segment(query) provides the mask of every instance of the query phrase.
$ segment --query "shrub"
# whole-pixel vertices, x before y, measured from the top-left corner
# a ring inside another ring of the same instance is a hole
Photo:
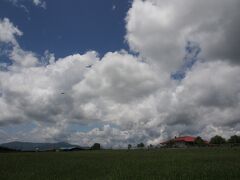
[[[212,137],[210,141],[210,144],[215,144],[219,145],[227,143],[226,142],[226,140],[222,137],[218,135],[217,135],[213,137]]]
[[[232,135],[228,141],[228,143],[236,144],[240,143],[240,136],[234,135],[233,136]]]
[[[98,143],[94,143],[92,147],[90,148],[93,150],[100,150],[101,148],[100,144]]]

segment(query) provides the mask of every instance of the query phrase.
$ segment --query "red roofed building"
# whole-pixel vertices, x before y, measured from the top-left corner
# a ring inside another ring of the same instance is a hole
[[[203,144],[207,145],[208,143],[208,142],[201,139],[200,137],[186,136],[182,136],[184,137],[176,137],[173,139],[160,143],[162,145],[168,147],[173,147],[184,148],[193,146],[198,145],[196,141],[199,137],[200,138],[200,142],[202,140],[203,142]]]

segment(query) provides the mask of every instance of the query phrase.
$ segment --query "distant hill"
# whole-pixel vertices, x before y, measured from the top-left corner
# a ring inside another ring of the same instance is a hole
[[[16,150],[25,151],[34,151],[36,150],[41,151],[45,151],[57,149],[65,149],[78,148],[82,148],[77,145],[73,145],[65,142],[51,143],[41,143],[23,142],[16,141],[12,142],[6,143],[0,145],[2,147]]]

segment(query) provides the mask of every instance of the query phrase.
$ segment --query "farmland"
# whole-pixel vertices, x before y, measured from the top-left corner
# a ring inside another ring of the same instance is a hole
[[[20,179],[27,180],[49,180],[61,179],[65,180],[76,179],[100,179],[104,180],[111,179],[152,179],[171,180],[175,179],[190,180],[205,180],[212,179],[223,180],[227,179],[234,180],[240,179],[240,148],[198,148],[194,149],[179,149],[143,150],[133,150],[129,151],[125,150],[110,150],[90,151],[68,152],[11,153],[0,153],[0,180],[16,180]]]

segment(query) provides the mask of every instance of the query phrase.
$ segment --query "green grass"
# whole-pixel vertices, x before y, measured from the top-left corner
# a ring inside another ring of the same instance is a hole
[[[104,150],[100,151],[63,152],[33,153],[0,153],[0,180],[16,180],[20,179],[27,180],[53,180],[61,179],[65,180],[100,179],[104,180],[117,179],[125,180],[126,179],[152,179],[171,180],[175,179],[184,180],[203,180],[207,179],[218,180],[240,180],[240,149],[229,149],[221,148],[217,149],[205,148],[203,149],[169,149],[146,151],[147,150],[124,151],[108,151]]]

